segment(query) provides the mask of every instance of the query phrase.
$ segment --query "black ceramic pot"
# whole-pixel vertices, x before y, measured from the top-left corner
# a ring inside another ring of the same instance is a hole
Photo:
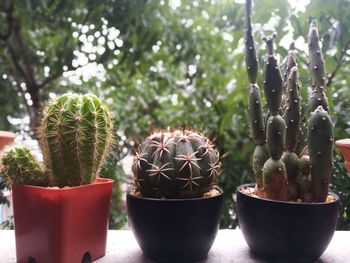
[[[253,253],[262,258],[269,260],[269,262],[312,262],[319,258],[326,249],[333,236],[336,226],[339,213],[339,197],[334,194],[336,201],[328,203],[296,203],[268,200],[250,196],[239,191],[245,187],[255,187],[251,184],[249,185],[242,185],[237,188],[237,214],[240,228],[248,245]]]
[[[206,198],[180,199],[158,199],[139,197],[127,194],[127,210],[129,223],[139,245],[145,254],[150,258],[159,262],[191,262],[206,257],[215,239],[219,227],[223,196],[222,189],[220,195]]]

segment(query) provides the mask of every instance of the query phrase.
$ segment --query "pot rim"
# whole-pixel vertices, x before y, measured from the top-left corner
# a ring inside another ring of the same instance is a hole
[[[16,134],[10,131],[6,131],[0,130],[0,137],[13,138],[17,137],[16,136]]]
[[[331,205],[331,204],[339,202],[339,200],[340,200],[338,195],[332,192],[329,192],[329,194],[336,198],[335,199],[335,200],[331,202],[315,202],[309,203],[311,202],[306,203],[302,203],[287,201],[274,200],[258,197],[250,195],[247,194],[242,192],[241,189],[244,187],[255,187],[255,183],[247,183],[249,184],[245,184],[239,185],[236,189],[236,193],[240,192],[239,193],[247,197],[253,198],[259,200],[267,202],[283,204],[295,206],[308,206]]]
[[[220,187],[216,186],[214,188],[218,190],[220,192],[218,195],[206,197],[187,198],[167,198],[162,199],[158,198],[150,197],[137,196],[130,194],[130,191],[127,192],[127,196],[131,198],[146,200],[152,201],[167,202],[181,202],[192,201],[201,200],[206,199],[204,200],[216,198],[222,196],[224,192],[223,191]]]
[[[29,188],[35,189],[39,189],[49,191],[68,191],[72,189],[86,188],[87,187],[94,185],[108,184],[113,183],[114,180],[109,178],[105,178],[97,177],[95,181],[93,183],[76,186],[68,186],[61,188],[55,186],[49,187],[38,186],[30,185],[17,185],[15,184],[11,186],[12,188],[14,187],[20,190],[20,188],[24,188],[31,189]]]
[[[350,148],[350,138],[346,138],[342,139],[336,140],[336,145],[339,146],[343,147]]]

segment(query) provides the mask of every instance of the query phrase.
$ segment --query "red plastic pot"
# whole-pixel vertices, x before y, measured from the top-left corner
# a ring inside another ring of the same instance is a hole
[[[341,152],[344,158],[345,165],[349,173],[350,173],[350,139],[340,139],[342,140],[337,140],[336,143],[337,146]]]
[[[16,134],[11,132],[5,131],[0,131],[0,150],[1,150],[7,145],[13,142],[16,137]]]
[[[82,259],[88,259],[95,260],[105,255],[109,213],[110,208],[113,180],[98,178],[95,183],[91,184],[74,187],[60,188],[50,188],[22,185],[14,185],[12,189],[13,193],[13,203],[15,227],[17,262],[33,262],[68,263],[83,262]]]

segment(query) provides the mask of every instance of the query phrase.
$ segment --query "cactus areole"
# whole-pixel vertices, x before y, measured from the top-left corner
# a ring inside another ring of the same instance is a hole
[[[195,131],[185,130],[175,130],[173,131],[160,131],[156,132],[144,140],[136,154],[134,162],[132,167],[134,184],[136,192],[140,192],[142,196],[146,197],[163,198],[190,198],[201,197],[215,188],[219,173],[220,167],[219,154],[211,141],[200,133]]]
[[[248,90],[249,111],[252,134],[256,144],[253,157],[253,169],[256,181],[255,195],[265,198],[283,201],[314,202],[323,202],[327,200],[330,177],[332,173],[333,131],[333,125],[328,110],[328,101],[324,91],[325,65],[320,48],[318,31],[316,21],[311,21],[308,39],[310,84],[312,88],[312,94],[309,99],[305,117],[306,122],[302,124],[300,87],[298,83],[298,71],[296,57],[296,52],[292,44],[286,60],[285,71],[283,79],[274,50],[274,39],[276,35],[265,37],[267,51],[264,61],[264,76],[263,80],[267,111],[264,119],[264,109],[262,103],[260,90],[256,82],[258,69],[252,26],[251,1],[246,0],[246,64],[249,83]],[[305,125],[306,132],[306,151],[300,152],[303,141],[302,125]]]

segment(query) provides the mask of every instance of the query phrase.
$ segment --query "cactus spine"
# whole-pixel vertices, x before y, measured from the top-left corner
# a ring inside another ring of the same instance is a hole
[[[26,148],[17,148],[6,153],[2,159],[3,165],[8,164],[6,175],[11,178],[14,177],[22,176],[22,179],[11,180],[15,183],[24,182],[24,184],[41,185],[49,183],[43,179],[42,173],[48,176],[50,185],[62,187],[67,186],[74,186],[92,183],[96,178],[106,155],[112,139],[112,127],[111,116],[105,105],[95,96],[91,94],[82,95],[67,93],[48,103],[44,110],[41,131],[41,142],[43,150],[44,160],[44,168],[36,161]],[[14,171],[20,171],[21,167],[28,166],[27,163],[30,163],[33,171],[26,173],[19,173],[15,174]],[[27,156],[19,159],[17,157],[18,162],[9,162],[8,158],[14,154]]]
[[[256,180],[256,194],[261,197],[272,199],[294,201],[300,199],[306,202],[323,202],[327,199],[329,180],[332,169],[332,161],[333,129],[332,122],[329,116],[327,99],[324,92],[325,80],[325,67],[319,44],[319,37],[315,20],[310,24],[309,39],[309,69],[312,88],[312,94],[309,99],[306,117],[308,118],[307,147],[298,157],[302,140],[301,123],[301,103],[300,88],[298,84],[298,73],[296,59],[296,52],[293,45],[288,53],[283,81],[281,76],[277,60],[274,55],[273,42],[274,36],[266,38],[267,54],[264,61],[264,92],[268,110],[265,126],[262,121],[263,117],[259,87],[255,83],[257,74],[253,71],[258,68],[250,66],[255,60],[256,56],[250,47],[255,48],[251,23],[251,0],[246,0],[246,61],[248,78],[250,82],[249,89],[249,115],[254,138],[257,145],[253,155],[253,169]],[[281,106],[283,93],[285,94],[283,109]]]
[[[177,130],[173,131],[160,131],[153,134],[147,138],[140,146],[139,152],[136,155],[132,168],[134,176],[134,182],[136,190],[146,197],[167,198],[186,198],[201,197],[205,193],[211,190],[217,182],[220,167],[219,154],[210,140],[202,135],[201,133],[187,130]]]

